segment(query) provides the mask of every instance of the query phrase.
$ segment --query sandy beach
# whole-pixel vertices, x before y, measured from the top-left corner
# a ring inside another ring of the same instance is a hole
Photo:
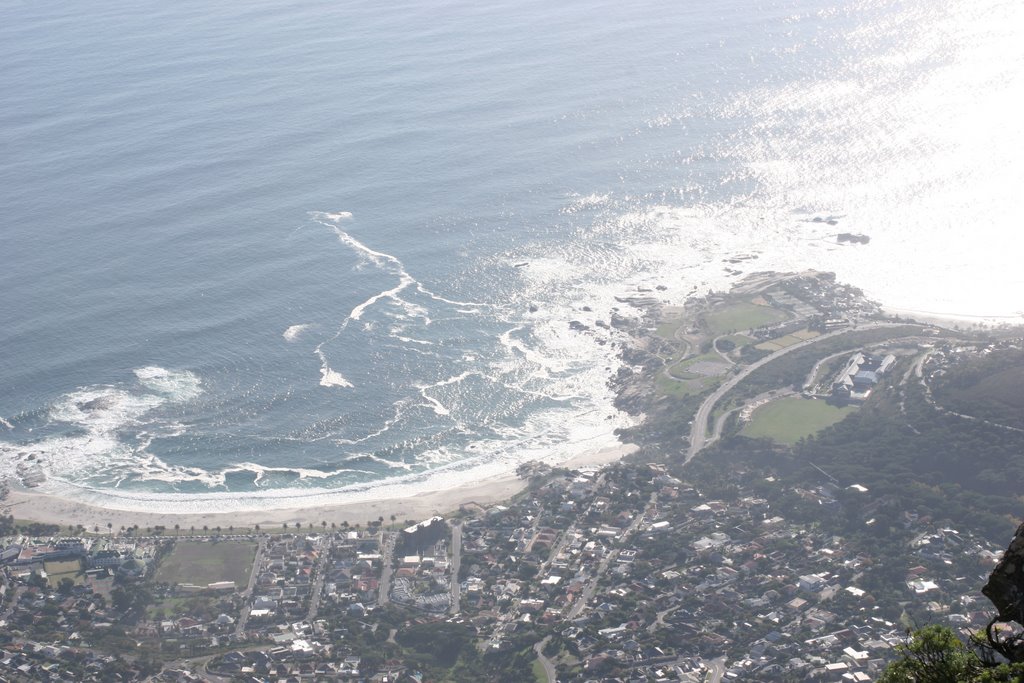
[[[263,528],[275,528],[287,523],[319,526],[322,522],[333,523],[365,524],[383,517],[388,522],[393,515],[397,521],[420,520],[435,514],[442,515],[456,511],[463,505],[489,506],[510,498],[525,488],[527,482],[512,473],[448,489],[425,492],[405,497],[355,502],[217,513],[175,512],[170,509],[165,513],[144,512],[98,506],[34,491],[12,490],[0,506],[19,519],[64,525],[81,525],[90,530],[96,527],[103,530],[137,525],[141,528],[163,526],[171,529],[177,524],[181,529],[227,527],[246,528],[259,524]],[[636,450],[636,446],[625,444],[582,454],[559,465],[573,469],[604,466]]]

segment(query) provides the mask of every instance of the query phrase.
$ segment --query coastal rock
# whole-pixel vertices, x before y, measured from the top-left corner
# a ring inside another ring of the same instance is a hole
[[[862,234],[848,233],[839,233],[837,236],[837,242],[841,244],[845,243],[854,244],[868,244],[870,241],[870,237]]]

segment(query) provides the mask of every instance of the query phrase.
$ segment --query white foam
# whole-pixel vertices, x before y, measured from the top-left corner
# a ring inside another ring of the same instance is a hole
[[[289,342],[297,340],[301,333],[310,328],[312,324],[296,324],[288,327],[282,334],[283,338]]]
[[[11,422],[6,419],[2,417],[0,417],[0,425],[2,425],[8,429],[13,430],[14,426]]]
[[[451,411],[443,405],[440,401],[435,398],[430,396],[421,389],[421,394],[423,398],[437,415],[441,417],[445,417],[450,415]]]
[[[194,399],[202,393],[202,383],[199,377],[192,372],[183,370],[175,371],[156,366],[149,366],[133,370],[136,376],[143,385],[152,390],[165,395],[171,400],[177,402],[184,402]]]
[[[609,203],[611,195],[607,193],[599,194],[595,192],[585,196],[577,195],[573,196],[565,207],[560,211],[565,214],[574,214],[584,210],[605,206]]]
[[[341,212],[336,212],[332,213],[328,212],[314,212],[313,216],[322,218],[333,223],[338,223],[344,220],[351,220],[353,216],[352,212],[343,211]]]
[[[51,420],[75,424],[97,434],[113,432],[121,428],[135,423],[145,414],[164,403],[168,399],[154,394],[134,394],[124,390],[111,387],[93,387],[72,392],[64,396],[52,405],[49,412]]]
[[[350,388],[354,386],[342,375],[328,366],[324,366],[321,370],[321,378],[319,384],[325,387],[335,387]]]
[[[403,336],[396,330],[391,332],[391,336],[400,341],[407,343],[425,346],[434,346],[435,342]]]

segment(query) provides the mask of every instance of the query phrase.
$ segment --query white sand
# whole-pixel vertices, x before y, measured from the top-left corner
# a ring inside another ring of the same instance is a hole
[[[513,473],[444,490],[432,491],[406,497],[316,506],[217,513],[177,513],[172,509],[159,513],[122,510],[115,507],[101,507],[42,493],[12,490],[0,506],[6,507],[16,518],[64,525],[82,525],[91,531],[96,526],[105,531],[109,523],[114,530],[135,525],[143,528],[161,525],[171,529],[176,525],[183,529],[209,527],[251,527],[257,524],[264,528],[277,528],[286,523],[320,526],[321,522],[334,523],[364,524],[382,518],[389,523],[392,515],[400,522],[408,519],[418,521],[435,514],[447,514],[458,510],[460,506],[470,504],[489,506],[508,499],[525,488],[527,483]],[[561,465],[570,468],[607,465],[636,450],[635,446],[628,444],[607,448],[579,456]]]

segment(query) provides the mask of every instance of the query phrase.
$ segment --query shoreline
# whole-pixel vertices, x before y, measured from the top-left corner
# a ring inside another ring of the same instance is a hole
[[[882,305],[881,310],[885,316],[898,316],[904,319],[913,320],[923,324],[952,329],[958,326],[979,326],[986,329],[998,329],[1002,327],[1008,327],[1012,328],[1024,325],[1024,313],[1013,315],[976,315],[936,312],[922,311],[914,309],[899,308]]]
[[[526,488],[529,482],[512,472],[446,489],[418,493],[403,497],[387,497],[359,501],[224,512],[148,512],[98,505],[46,493],[12,489],[0,505],[7,508],[18,519],[62,525],[83,525],[88,531],[94,528],[118,530],[136,525],[142,528],[164,525],[170,531],[176,523],[181,529],[227,527],[251,528],[258,525],[267,529],[298,523],[317,526],[324,522],[362,524],[382,518],[388,523],[393,515],[398,523],[410,519],[418,521],[436,514],[445,515],[458,510],[463,505],[475,504],[483,506],[496,504],[509,499]],[[633,444],[620,444],[580,454],[554,466],[576,469],[605,466],[637,450]]]

